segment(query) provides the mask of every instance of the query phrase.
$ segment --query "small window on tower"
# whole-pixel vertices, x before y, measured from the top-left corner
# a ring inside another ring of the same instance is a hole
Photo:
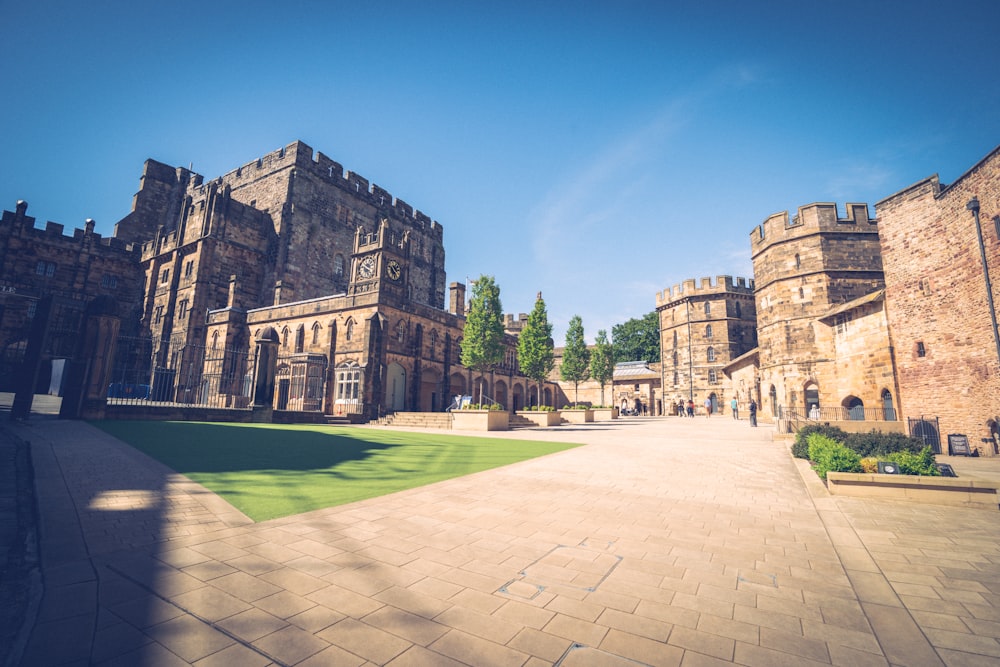
[[[926,357],[926,349],[924,343],[920,341],[916,343],[916,352],[918,357]]]

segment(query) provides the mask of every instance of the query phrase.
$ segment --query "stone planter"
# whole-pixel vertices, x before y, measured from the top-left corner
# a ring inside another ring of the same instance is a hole
[[[582,409],[570,409],[561,411],[562,420],[571,423],[586,423],[594,421],[594,410],[590,409],[580,410]]]
[[[453,419],[452,428],[456,430],[488,431],[509,430],[509,416],[506,411],[498,410],[452,410]]]
[[[603,421],[618,419],[618,408],[593,408],[593,417],[594,421]]]
[[[529,420],[537,426],[544,427],[555,426],[561,424],[561,415],[559,411],[518,411],[515,413],[519,416]]]

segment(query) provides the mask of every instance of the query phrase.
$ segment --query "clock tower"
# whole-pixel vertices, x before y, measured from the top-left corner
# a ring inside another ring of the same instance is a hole
[[[357,228],[352,261],[352,272],[348,290],[348,294],[355,295],[377,292],[381,295],[390,295],[399,299],[405,299],[407,295],[407,271],[410,235],[408,230],[400,234],[392,230],[387,219],[382,217],[376,232],[368,232],[362,227]]]

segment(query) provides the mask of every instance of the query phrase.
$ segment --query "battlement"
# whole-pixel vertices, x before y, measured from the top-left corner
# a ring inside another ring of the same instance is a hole
[[[520,332],[527,325],[528,315],[524,313],[520,313],[517,315],[507,313],[509,314],[504,314],[504,329],[509,332],[514,331]]]
[[[74,228],[72,235],[65,234],[65,226],[48,220],[43,228],[35,227],[36,219],[26,214],[28,203],[22,200],[18,200],[15,211],[4,210],[0,219],[0,235],[19,235],[23,237],[30,236],[33,242],[59,246],[67,249],[85,244],[105,247],[114,252],[124,255],[139,254],[140,248],[135,244],[130,244],[114,237],[104,237],[94,231],[95,223],[92,219],[86,219],[84,229]]]
[[[773,214],[751,232],[751,245],[755,255],[758,249],[780,242],[814,233],[830,232],[877,233],[877,219],[869,216],[868,205],[864,203],[845,203],[846,216],[840,219],[836,203],[814,203],[799,207],[796,216],[789,217],[788,211]]]
[[[427,228],[439,238],[443,237],[443,227],[428,216],[357,173],[351,172],[321,152],[314,153],[311,147],[299,140],[283,148],[276,150],[225,174],[219,180],[235,187],[257,178],[263,173],[268,173],[293,166],[307,171],[316,178],[325,181],[366,200],[381,211],[392,211],[394,217],[420,228]]]
[[[681,299],[695,296],[729,294],[740,294],[753,296],[755,287],[754,280],[741,277],[734,278],[727,275],[720,275],[713,279],[706,277],[701,278],[700,286],[696,285],[696,279],[685,280],[681,285],[676,285],[656,294],[656,307],[664,306]]]

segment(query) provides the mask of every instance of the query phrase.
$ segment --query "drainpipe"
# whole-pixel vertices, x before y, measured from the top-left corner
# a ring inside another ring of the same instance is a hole
[[[991,283],[989,275],[987,260],[979,216],[980,210],[980,204],[977,197],[974,196],[968,203],[966,208],[973,213],[981,257],[985,281],[987,302],[991,318],[993,334],[997,352],[998,363],[1000,361],[1000,331],[998,331],[997,318],[993,300]]]

